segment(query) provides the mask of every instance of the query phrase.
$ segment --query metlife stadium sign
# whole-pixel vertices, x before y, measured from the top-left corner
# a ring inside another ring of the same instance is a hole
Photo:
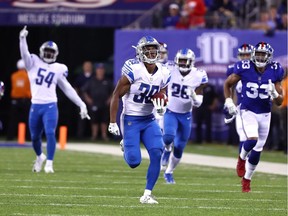
[[[14,0],[0,1],[0,25],[4,26],[11,25],[9,26],[18,25],[36,25],[41,26],[45,25],[68,26],[76,26],[121,27],[127,25],[133,21],[147,10],[154,6],[159,1],[155,0],[144,1],[146,0]]]

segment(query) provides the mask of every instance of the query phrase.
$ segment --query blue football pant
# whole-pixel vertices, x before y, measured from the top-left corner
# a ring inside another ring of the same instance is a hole
[[[56,138],[55,133],[58,121],[58,110],[57,103],[50,103],[48,104],[32,104],[30,109],[29,118],[29,126],[31,137],[33,148],[37,156],[39,156],[42,152],[42,139],[43,129],[44,131],[46,136],[47,146],[47,159],[49,160],[53,160],[54,158],[56,147]]]
[[[182,155],[187,143],[190,136],[192,125],[192,114],[191,112],[182,114],[183,113],[176,113],[169,110],[168,109],[164,115],[164,131],[163,140],[166,146],[174,142],[174,149],[173,153],[176,158],[181,159]]]

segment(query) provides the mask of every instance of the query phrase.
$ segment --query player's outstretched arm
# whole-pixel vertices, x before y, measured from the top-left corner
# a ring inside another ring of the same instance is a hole
[[[60,80],[59,78],[58,85],[59,87],[70,100],[80,108],[80,115],[82,119],[86,118],[89,120],[90,120],[90,116],[88,114],[87,108],[85,103],[80,98],[75,90],[67,80],[66,77],[63,76]]]

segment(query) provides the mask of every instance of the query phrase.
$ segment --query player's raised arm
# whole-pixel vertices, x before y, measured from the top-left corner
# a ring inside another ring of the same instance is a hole
[[[19,36],[19,43],[21,58],[24,60],[26,69],[28,69],[32,67],[33,62],[31,58],[31,54],[29,52],[27,43],[26,38],[28,34],[27,26],[23,26],[25,27],[20,31]]]

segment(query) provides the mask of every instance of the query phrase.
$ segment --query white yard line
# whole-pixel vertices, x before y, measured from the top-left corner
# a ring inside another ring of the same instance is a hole
[[[203,155],[188,153],[184,153],[180,163],[193,164],[203,166],[217,167],[224,168],[228,168],[235,169],[236,164],[238,159],[236,158]],[[86,152],[99,153],[113,155],[122,157],[123,153],[118,146],[114,146],[107,144],[92,144],[76,143],[70,144],[68,143],[65,148],[67,150]],[[276,163],[260,161],[257,167],[257,172],[282,175],[288,176],[287,168],[287,164],[280,163]],[[142,149],[141,152],[143,158],[148,159],[148,155],[146,150]]]

